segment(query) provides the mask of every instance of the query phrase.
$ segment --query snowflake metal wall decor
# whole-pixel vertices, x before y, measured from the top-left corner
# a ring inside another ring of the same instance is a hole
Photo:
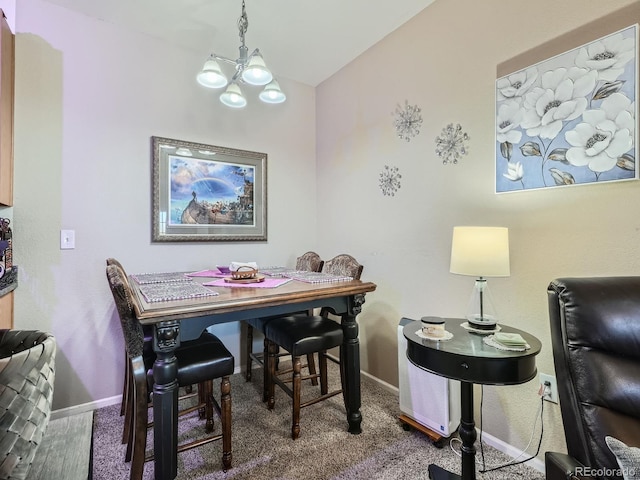
[[[384,170],[379,177],[379,186],[384,196],[394,196],[397,190],[399,190],[401,186],[400,180],[402,176],[399,172],[398,167],[390,167],[387,165],[385,165]]]
[[[468,153],[468,148],[466,143],[470,138],[468,134],[462,131],[462,128],[460,124],[452,125],[454,124],[448,124],[442,131],[441,135],[436,138],[436,154],[443,159],[443,164],[457,164],[461,157]]]
[[[423,121],[421,114],[421,109],[416,105],[409,105],[406,99],[404,108],[397,104],[395,112],[394,124],[398,137],[407,141],[408,142],[414,137],[420,133],[420,128]]]

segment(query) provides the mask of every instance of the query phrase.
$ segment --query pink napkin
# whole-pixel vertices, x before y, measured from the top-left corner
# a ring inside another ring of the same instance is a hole
[[[261,288],[274,288],[287,283],[293,279],[286,278],[265,278],[262,282],[250,283],[239,283],[227,282],[223,279],[202,283],[206,286],[227,287],[238,287]]]

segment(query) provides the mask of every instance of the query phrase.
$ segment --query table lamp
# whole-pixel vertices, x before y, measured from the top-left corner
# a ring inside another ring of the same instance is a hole
[[[486,330],[495,330],[497,322],[496,315],[488,285],[485,277],[504,277],[510,275],[509,252],[508,229],[504,227],[491,227],[459,226],[453,228],[450,268],[451,273],[477,277],[470,301],[466,317],[471,327]]]

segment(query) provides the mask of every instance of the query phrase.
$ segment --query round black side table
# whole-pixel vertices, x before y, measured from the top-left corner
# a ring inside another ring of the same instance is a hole
[[[436,341],[426,339],[419,335],[421,324],[418,320],[408,324],[403,328],[403,333],[407,340],[407,358],[416,366],[434,374],[461,381],[461,419],[459,434],[462,441],[462,475],[457,475],[434,464],[429,465],[429,477],[433,480],[476,480],[475,459],[476,450],[475,446],[476,434],[473,411],[473,384],[511,385],[524,383],[534,378],[537,373],[534,357],[541,351],[541,343],[537,338],[521,330],[499,324],[502,333],[519,333],[531,348],[521,352],[502,350],[484,343],[483,339],[488,333],[477,333],[463,327],[465,319],[445,319],[445,329],[454,336],[449,340]]]

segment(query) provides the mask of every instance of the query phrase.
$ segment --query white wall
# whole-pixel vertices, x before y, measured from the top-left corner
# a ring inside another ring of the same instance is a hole
[[[0,0],[0,8],[4,13],[7,19],[7,22],[12,32],[15,32],[15,22],[16,0]]]
[[[130,273],[200,269],[235,260],[294,265],[296,255],[315,248],[315,91],[311,87],[280,79],[290,101],[277,106],[259,103],[256,91],[247,94],[250,105],[240,112],[222,106],[215,92],[199,87],[194,78],[209,52],[193,53],[38,0],[19,0],[16,42],[15,156],[14,259],[20,268],[15,310],[15,328],[37,328],[53,332],[59,345],[54,403],[56,409],[111,397],[121,392],[123,365],[122,336],[105,276],[105,258],[112,256],[119,259]],[[267,153],[268,242],[242,243],[195,243],[151,244],[151,164],[150,137],[154,135]],[[230,324],[216,329],[234,354],[239,355],[238,324]],[[76,230],[76,250],[59,250],[59,229]]]
[[[401,316],[418,319],[425,315],[461,317],[465,314],[474,279],[449,273],[451,234],[454,225],[496,225],[510,228],[511,254],[511,277],[490,279],[495,302],[503,322],[535,334],[544,344],[536,363],[540,372],[554,374],[548,322],[546,289],[550,281],[559,276],[628,275],[639,274],[639,228],[634,206],[640,202],[638,181],[498,195],[494,194],[495,85],[496,65],[631,2],[624,1],[585,2],[581,0],[526,2],[506,2],[502,0],[448,0],[437,1],[317,88],[317,187],[324,199],[318,206],[319,242],[324,251],[348,250],[365,265],[363,279],[374,281],[379,288],[366,298],[366,309],[359,318],[363,369],[397,386],[396,329]],[[487,432],[516,447],[526,446],[539,403],[537,380],[516,387],[484,387],[484,427]],[[469,154],[456,165],[444,165],[435,152],[435,138],[448,123],[459,123],[470,136]],[[392,112],[406,101],[422,108],[423,124],[419,135],[409,142],[396,138]],[[541,451],[565,449],[559,406],[545,403],[545,436]],[[378,182],[385,165],[397,166],[402,175],[400,188],[394,197],[382,195]]]

